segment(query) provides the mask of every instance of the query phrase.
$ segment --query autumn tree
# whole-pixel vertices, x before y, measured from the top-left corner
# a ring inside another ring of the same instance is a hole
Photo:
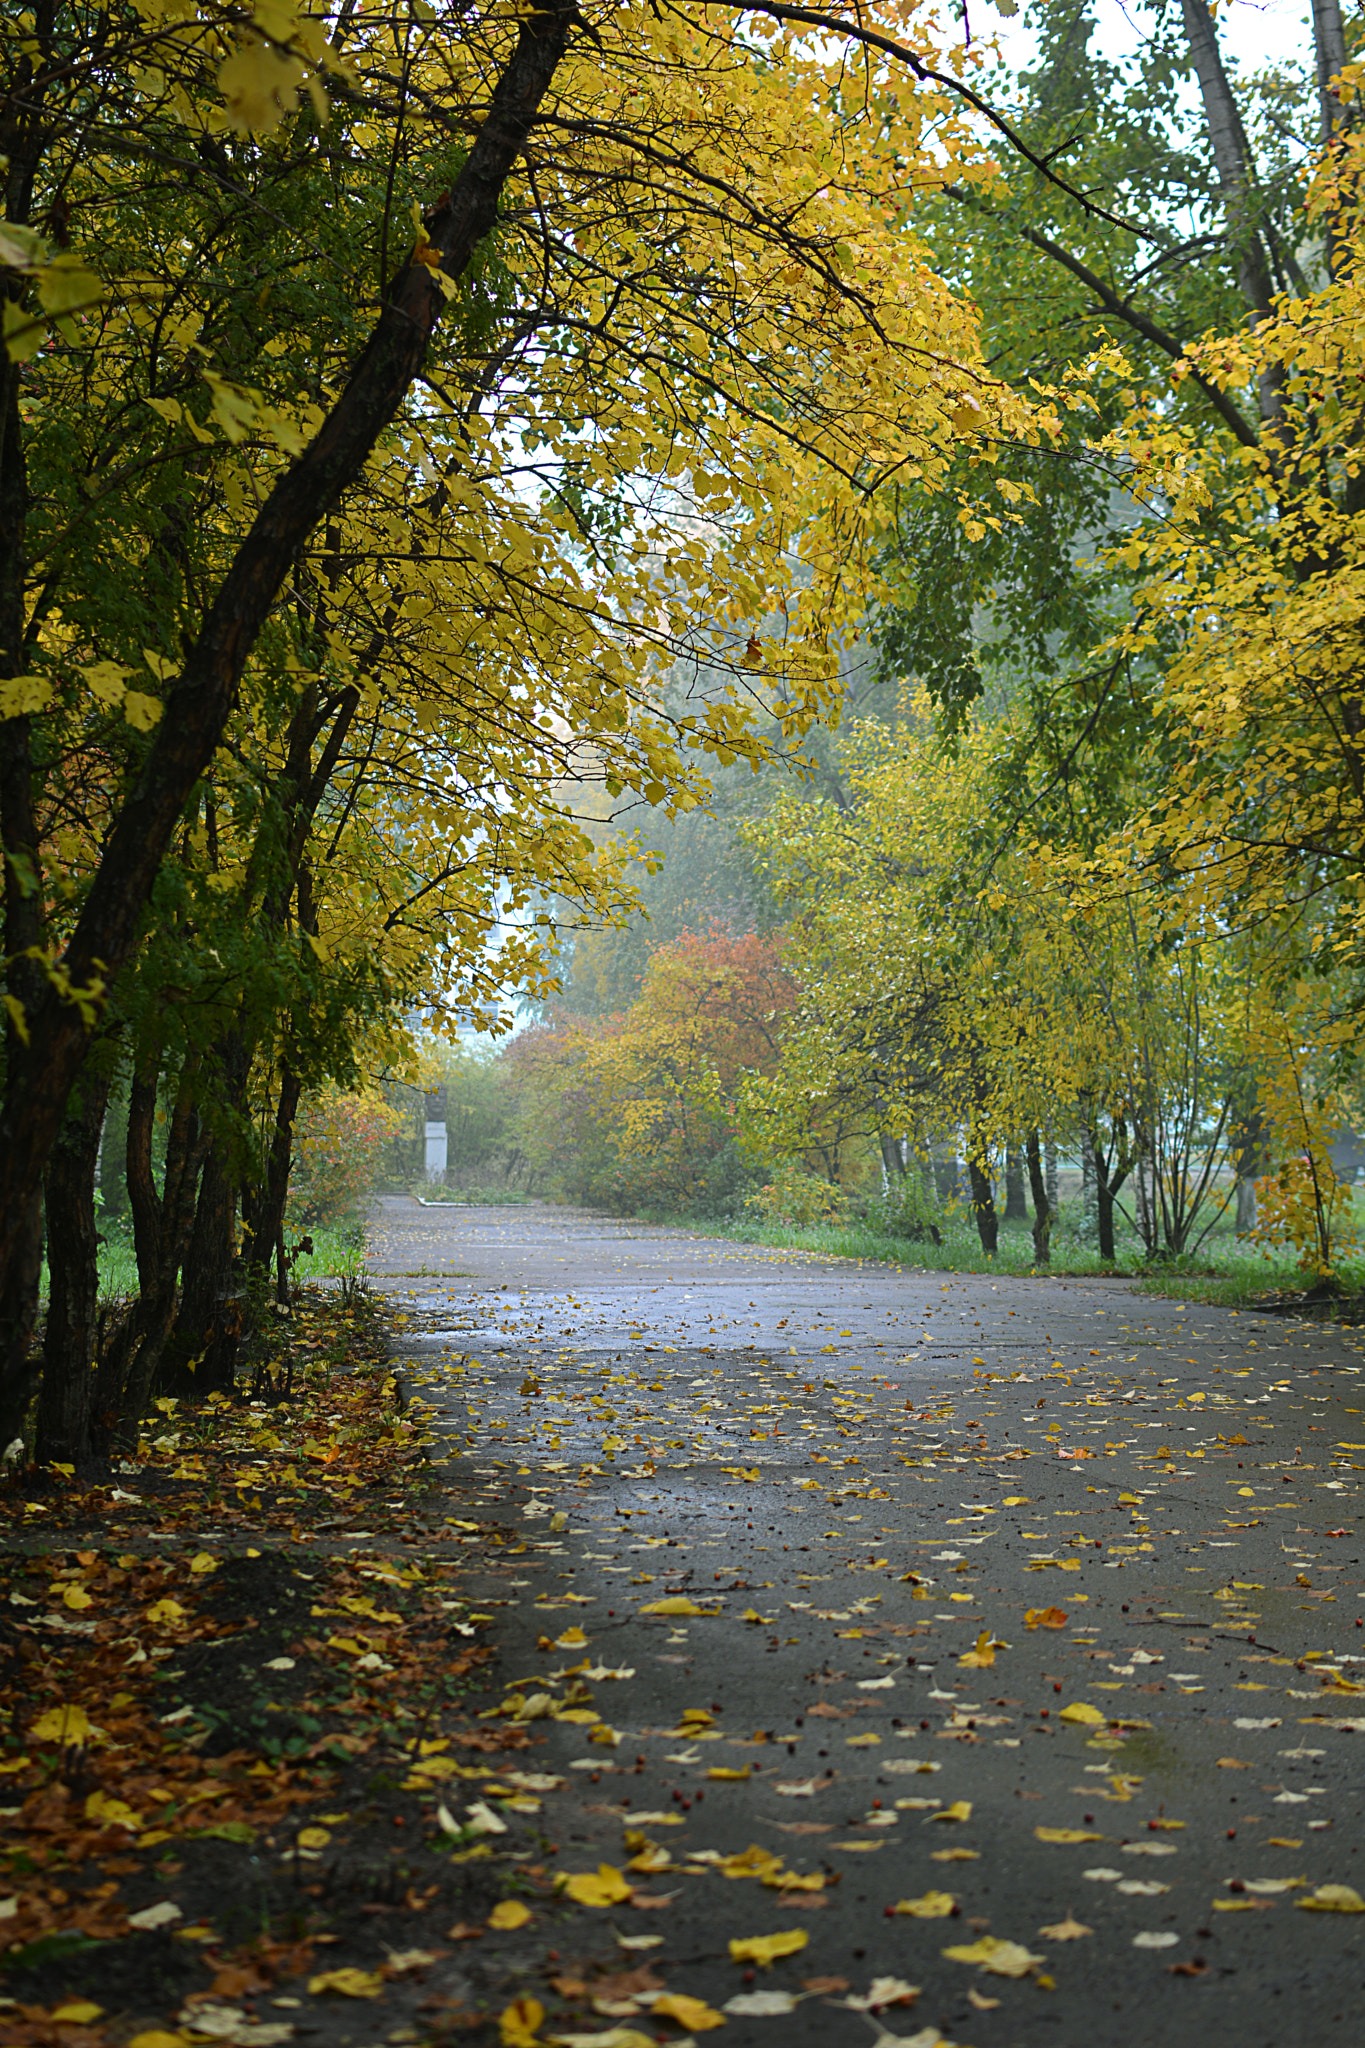
[[[714,930],[683,934],[651,955],[636,1002],[608,1019],[566,1019],[525,1035],[503,1055],[517,1103],[516,1118],[522,1152],[565,1195],[599,1205],[717,1213],[732,1201],[745,1177],[737,1144],[745,1088],[776,1070],[784,1021],[796,996],[794,984],[769,940]]]
[[[0,815],[4,838],[8,1034],[0,1128],[0,1324],[6,1433],[27,1401],[44,1171],[94,1039],[117,1026],[172,850],[271,928],[305,974],[341,958],[403,990],[478,975],[493,902],[509,880],[525,906],[524,963],[535,974],[535,886],[593,894],[612,887],[571,815],[579,779],[669,805],[698,799],[704,759],[759,752],[755,700],[797,733],[834,701],[839,640],[855,627],[871,571],[872,492],[892,472],[939,486],[963,437],[1039,429],[982,368],[972,308],[937,279],[907,214],[917,188],[988,175],[959,56],[946,64],[908,6],[846,20],[783,6],[520,10],[241,11],[140,0],[114,9],[42,7],[5,25],[0,53],[8,126],[4,429],[0,487]],[[277,1016],[214,1045],[213,1092],[231,1099],[269,1072],[282,1138],[297,1049]],[[682,660],[712,679],[681,707],[665,706],[655,679]],[[352,900],[325,874],[352,848]],[[229,807],[235,869],[220,866]]]

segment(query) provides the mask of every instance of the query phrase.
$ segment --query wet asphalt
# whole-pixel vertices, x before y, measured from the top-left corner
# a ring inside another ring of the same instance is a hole
[[[537,1719],[530,1768],[563,1779],[497,1848],[566,1872],[623,1871],[633,1898],[557,1920],[549,1966],[570,1984],[640,1968],[721,2015],[730,2048],[860,2044],[1221,2044],[1265,2048],[1365,2040],[1365,1913],[1332,1909],[1365,1892],[1365,1600],[1360,1571],[1360,1478],[1365,1469],[1365,1338],[1350,1330],[1142,1295],[1127,1282],[945,1275],[738,1245],[542,1207],[434,1209],[394,1197],[374,1219],[369,1272],[391,1301],[394,1357],[430,1417],[453,1511],[518,1532],[469,1589],[495,1621],[500,1673],[486,1711],[510,1717],[541,1692],[578,1719]],[[678,2041],[625,1980],[593,2025]],[[544,1918],[502,1941],[509,1983],[544,1984]],[[807,1939],[767,1968],[730,1957],[729,1941],[779,1933]]]

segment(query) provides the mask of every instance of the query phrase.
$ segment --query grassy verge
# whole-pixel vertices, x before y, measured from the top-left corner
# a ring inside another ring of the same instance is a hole
[[[893,1264],[923,1272],[1007,1273],[1021,1277],[1119,1277],[1135,1281],[1144,1292],[1219,1306],[1247,1306],[1272,1295],[1299,1293],[1304,1284],[1292,1251],[1271,1253],[1246,1245],[1229,1231],[1212,1233],[1196,1258],[1148,1264],[1139,1241],[1129,1233],[1119,1235],[1115,1262],[1102,1261],[1096,1249],[1063,1230],[1053,1240],[1051,1264],[1036,1268],[1028,1226],[1002,1225],[997,1258],[988,1261],[973,1227],[950,1220],[941,1227],[942,1245],[896,1238],[868,1223],[853,1221],[802,1225],[657,1216],[650,1220],[669,1223],[695,1234],[855,1260]],[[1365,1264],[1343,1265],[1340,1277],[1345,1294],[1365,1291]]]
[[[365,1259],[363,1233],[353,1224],[333,1226],[315,1225],[307,1229],[315,1249],[298,1257],[293,1270],[295,1284],[358,1276],[363,1272]],[[104,1221],[99,1256],[100,1299],[111,1300],[136,1295],[139,1287],[131,1227],[124,1218]]]

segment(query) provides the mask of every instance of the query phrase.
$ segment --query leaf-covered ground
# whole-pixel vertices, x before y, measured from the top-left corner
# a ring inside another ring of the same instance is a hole
[[[766,1275],[791,1304],[742,1347],[760,1276],[745,1267],[621,1295],[609,1343],[582,1254],[574,1283],[481,1299],[464,1284],[411,1289],[388,1318],[396,1371],[370,1370],[379,1333],[318,1297],[282,1347],[316,1362],[297,1402],[202,1419],[177,1412],[112,1489],[30,1484],[12,1499],[8,1628],[6,2038],[74,2044],[552,2042],[628,2048],[659,2042],[992,2044],[1355,2041],[1365,2003],[1360,1816],[1365,1657],[1357,1517],[1365,1441],[1357,1336],[1077,1287],[1047,1290],[835,1267]]]

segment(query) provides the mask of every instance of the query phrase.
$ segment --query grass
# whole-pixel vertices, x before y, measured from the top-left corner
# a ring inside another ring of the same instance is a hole
[[[893,1264],[925,1272],[1007,1273],[1025,1277],[1119,1277],[1136,1281],[1143,1292],[1219,1306],[1244,1306],[1270,1295],[1301,1292],[1305,1284],[1292,1250],[1267,1251],[1238,1239],[1229,1225],[1210,1234],[1196,1257],[1149,1264],[1136,1234],[1120,1231],[1116,1237],[1116,1261],[1109,1263],[1064,1225],[1053,1236],[1051,1264],[1036,1268],[1029,1226],[1002,1223],[996,1259],[986,1259],[973,1225],[949,1218],[940,1222],[942,1246],[891,1236],[867,1220],[803,1225],[674,1217],[666,1220],[695,1234],[723,1237],[739,1242],[810,1251],[828,1256]],[[1346,1294],[1365,1291],[1365,1265],[1343,1263],[1339,1277]]]
[[[297,1282],[359,1277],[364,1272],[365,1252],[363,1237],[355,1225],[330,1226],[314,1225],[307,1229],[315,1250],[299,1256],[292,1271]],[[103,1240],[99,1254],[99,1287],[101,1300],[112,1300],[138,1294],[137,1268],[130,1225],[122,1218],[102,1219]],[[46,1292],[46,1273],[44,1269],[43,1287]]]

